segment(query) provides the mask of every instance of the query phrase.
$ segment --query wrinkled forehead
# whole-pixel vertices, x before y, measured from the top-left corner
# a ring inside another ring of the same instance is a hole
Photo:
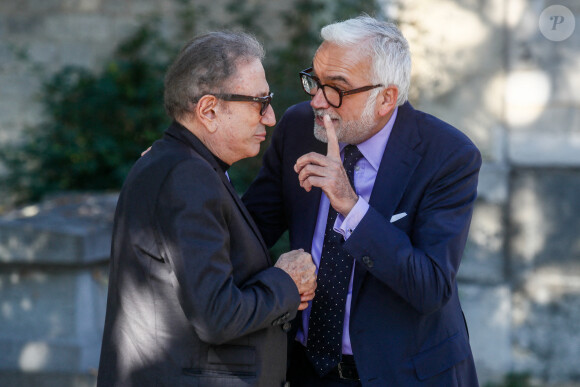
[[[267,82],[265,72],[262,64],[259,58],[249,58],[251,59],[238,61],[235,74],[230,78],[228,90],[233,93],[246,93],[252,96],[262,96],[268,94],[269,90],[269,86]]]
[[[314,74],[324,82],[331,81],[342,81],[354,85],[366,82],[370,79],[370,75],[372,60],[367,49],[353,45],[345,46],[326,41],[321,44],[316,53],[313,60]]]

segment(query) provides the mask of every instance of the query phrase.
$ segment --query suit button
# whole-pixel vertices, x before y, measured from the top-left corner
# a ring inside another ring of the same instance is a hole
[[[363,262],[367,267],[372,268],[374,265],[374,263],[372,259],[368,256],[363,256],[362,258]]]
[[[290,331],[291,327],[291,323],[289,322],[285,322],[282,326],[282,330],[287,333]]]

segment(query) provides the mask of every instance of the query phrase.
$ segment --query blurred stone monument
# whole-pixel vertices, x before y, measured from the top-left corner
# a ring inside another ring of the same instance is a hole
[[[106,302],[108,266],[113,216],[117,198],[116,194],[89,195],[85,194],[71,194],[51,198],[37,205],[28,206],[0,217],[0,385],[4,387],[15,386],[76,386],[93,385],[98,365]]]

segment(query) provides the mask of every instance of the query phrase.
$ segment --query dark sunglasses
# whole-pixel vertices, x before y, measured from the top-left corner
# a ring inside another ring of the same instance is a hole
[[[255,97],[243,95],[233,94],[211,94],[216,97],[225,101],[240,101],[253,102],[257,102],[261,104],[260,115],[264,115],[267,109],[270,104],[274,94],[270,92],[268,95],[261,97]]]

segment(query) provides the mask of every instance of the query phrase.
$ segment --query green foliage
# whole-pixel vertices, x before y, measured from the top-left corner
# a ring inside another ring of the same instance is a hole
[[[183,43],[196,33],[197,20],[205,15],[203,8],[194,5],[188,0],[174,0],[177,6],[176,19],[176,32],[169,37],[158,15],[144,20],[140,28],[119,44],[112,57],[98,73],[76,67],[67,67],[53,75],[44,83],[39,96],[47,118],[40,124],[26,129],[23,142],[17,146],[4,146],[0,151],[0,160],[10,172],[4,180],[21,201],[37,200],[47,193],[63,190],[119,190],[128,171],[143,150],[159,137],[169,122],[163,110],[163,79],[165,70]],[[275,94],[273,105],[279,119],[286,108],[307,98],[300,87],[297,72],[311,65],[313,55],[320,42],[319,33],[321,26],[335,20],[358,15],[362,12],[374,13],[374,0],[296,0],[292,10],[279,16],[284,26],[286,44],[276,46],[267,36],[267,27],[274,22],[265,18],[262,11],[268,6],[266,0],[243,2],[232,0],[228,6],[231,22],[222,28],[241,29],[251,32],[264,42],[268,54],[265,66],[271,89]],[[261,156],[238,163],[231,169],[231,175],[240,193],[245,190],[257,172],[261,162]]]
[[[47,193],[64,190],[96,190],[119,189],[127,173],[142,151],[161,135],[168,123],[162,104],[164,73],[170,58],[177,49],[161,37],[159,19],[151,18],[119,45],[112,58],[97,75],[81,67],[66,67],[50,77],[43,85],[39,96],[47,118],[40,125],[25,129],[25,141],[18,147],[4,147],[0,153],[0,158],[10,172],[6,179],[8,184],[16,193],[21,201],[37,200]]]
[[[337,0],[333,3],[335,4],[334,20],[343,20],[354,17],[358,16],[362,13],[377,17],[376,12],[377,14],[378,6],[376,0]]]

